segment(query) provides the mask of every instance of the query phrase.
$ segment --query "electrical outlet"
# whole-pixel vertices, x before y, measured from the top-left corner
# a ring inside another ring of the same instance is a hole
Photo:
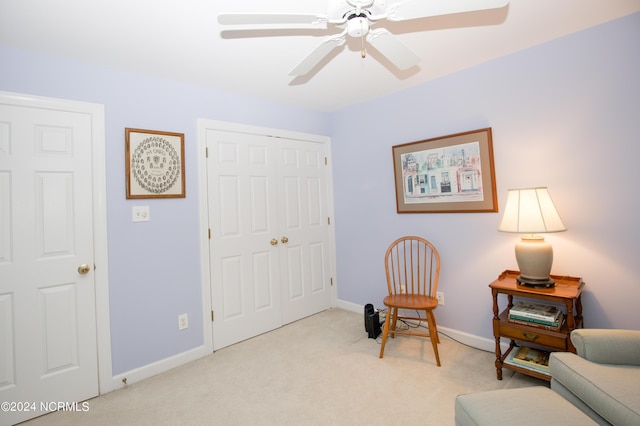
[[[442,292],[436,292],[436,296],[439,305],[444,305],[444,293]]]
[[[188,314],[182,314],[178,316],[178,330],[183,330],[187,328],[188,328]]]

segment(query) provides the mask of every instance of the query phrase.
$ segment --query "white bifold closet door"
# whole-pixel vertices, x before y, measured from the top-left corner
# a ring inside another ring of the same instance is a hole
[[[213,342],[215,350],[257,335],[331,307],[331,250],[327,201],[327,186],[326,143],[273,137],[264,135],[214,130],[207,130],[206,135],[209,226],[211,231],[210,246],[210,278],[212,305],[215,315],[213,326]]]

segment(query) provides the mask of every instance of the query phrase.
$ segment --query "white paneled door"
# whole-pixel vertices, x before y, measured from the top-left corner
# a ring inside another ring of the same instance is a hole
[[[286,139],[276,139],[277,143],[276,151],[277,155],[276,161],[277,177],[279,247],[282,296],[283,300],[282,313],[283,325],[326,309],[330,307],[331,301],[329,218],[327,206],[326,149],[324,144],[314,142]]]
[[[72,404],[98,395],[98,366],[97,362],[92,209],[92,123],[90,114],[11,105],[0,105],[0,399],[5,405],[0,415],[0,424],[11,424],[59,408],[59,403]]]
[[[213,344],[215,350],[273,329],[285,324],[331,307],[330,247],[327,200],[326,144],[315,142],[272,137],[263,135],[215,130],[206,130],[209,227],[211,231],[209,264],[210,268],[212,306],[216,316],[213,325]]]

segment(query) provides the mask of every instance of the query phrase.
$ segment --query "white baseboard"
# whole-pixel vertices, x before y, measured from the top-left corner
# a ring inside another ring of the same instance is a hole
[[[201,358],[212,353],[206,350],[205,346],[201,346],[193,349],[139,368],[134,369],[121,374],[114,375],[110,380],[105,389],[101,389],[101,393],[105,393],[122,388],[134,383],[167,371],[171,369]]]
[[[360,305],[350,302],[338,299],[336,303],[336,308],[342,309],[344,310],[362,314],[364,315],[364,306]]]
[[[474,335],[461,331],[445,327],[437,326],[440,333],[449,337],[452,339],[464,344],[484,351],[493,352],[495,351],[495,340]],[[354,303],[338,299],[335,307],[364,315],[364,306],[359,305]],[[501,349],[503,353],[508,349],[508,344],[504,343],[501,343]]]
[[[452,339],[459,342],[477,349],[483,350],[489,352],[495,352],[495,340],[481,337],[457,330],[440,326],[438,325],[439,334],[447,336]],[[501,349],[503,353],[508,349],[508,344],[505,343],[501,343]]]

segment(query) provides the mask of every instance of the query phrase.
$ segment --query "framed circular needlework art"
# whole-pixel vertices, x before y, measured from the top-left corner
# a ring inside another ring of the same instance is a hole
[[[184,145],[184,134],[141,129],[125,128],[126,184],[126,199],[153,198],[185,198]]]

